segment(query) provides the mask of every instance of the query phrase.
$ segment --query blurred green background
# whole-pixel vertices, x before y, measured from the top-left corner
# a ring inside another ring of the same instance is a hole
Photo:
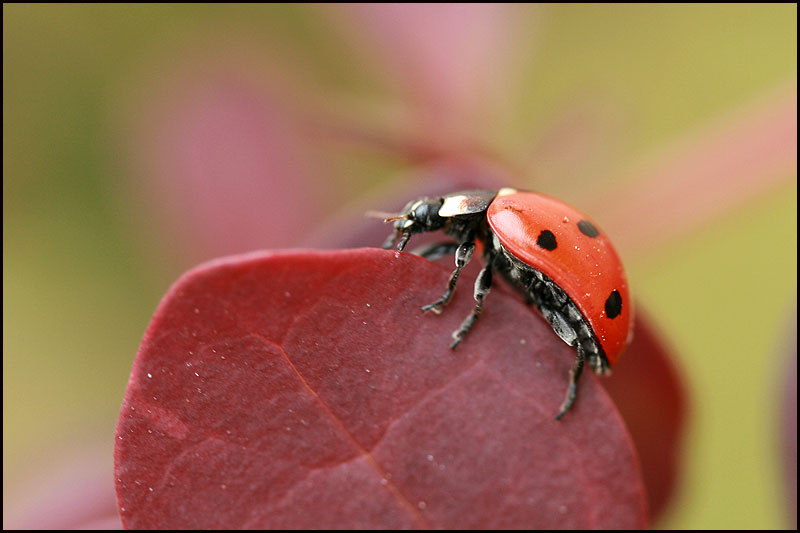
[[[136,115],[150,104],[149,86],[169,72],[169,57],[179,58],[198,40],[206,50],[228,35],[250,35],[256,49],[264,36],[293,50],[320,84],[356,94],[378,94],[383,88],[350,52],[321,6],[185,5],[3,5],[3,457],[4,509],[35,508],[36,491],[25,484],[52,471],[52,460],[99,442],[99,456],[110,478],[115,425],[134,355],[153,311],[167,288],[193,262],[164,254],[162,245],[151,245],[146,195],[132,197],[126,180],[134,179],[126,154]],[[782,528],[788,526],[778,450],[778,396],[796,316],[797,236],[796,170],[790,170],[742,204],[662,246],[633,255],[627,267],[637,297],[656,320],[677,354],[692,400],[683,471],[675,499],[659,528]],[[722,116],[733,115],[796,79],[797,5],[736,5],[677,6],[561,5],[528,9],[532,37],[519,43],[523,68],[516,73],[514,101],[505,129],[490,132],[496,146],[521,144],[565,101],[563,95],[588,92],[581,84],[590,79],[593,91],[611,96],[626,119],[624,141],[615,147],[615,162],[638,161]],[[353,196],[391,176],[396,162],[389,158],[368,164],[343,186]],[[553,186],[569,192],[583,182]]]

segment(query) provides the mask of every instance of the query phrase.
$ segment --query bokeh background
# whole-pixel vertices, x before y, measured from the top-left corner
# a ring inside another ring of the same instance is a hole
[[[261,248],[303,246],[331,227],[338,214],[413,179],[417,184],[438,161],[475,161],[511,172],[518,186],[546,191],[586,210],[618,240],[638,300],[672,347],[691,402],[678,487],[669,506],[653,525],[668,528],[785,528],[796,524],[796,448],[797,112],[796,93],[797,5],[584,5],[407,7],[204,5],[3,5],[3,527],[115,526],[112,462],[114,428],[134,355],[159,298],[184,270],[215,256]]]

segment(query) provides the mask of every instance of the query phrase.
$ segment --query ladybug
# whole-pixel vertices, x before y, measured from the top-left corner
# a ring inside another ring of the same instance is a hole
[[[631,339],[633,314],[627,282],[621,261],[607,236],[582,213],[559,200],[540,193],[503,188],[498,191],[486,190],[468,190],[432,198],[428,197],[409,202],[399,214],[389,215],[384,222],[392,222],[395,230],[382,246],[402,251],[413,234],[440,230],[456,240],[432,245],[417,253],[422,256],[434,260],[450,254],[455,254],[455,267],[442,297],[421,309],[439,314],[450,301],[462,269],[472,258],[478,240],[483,246],[484,267],[475,281],[474,296],[477,303],[470,314],[452,335],[451,349],[455,348],[470,330],[481,313],[484,300],[491,289],[493,273],[499,274],[524,295],[528,304],[534,304],[556,333],[565,343],[576,348],[576,358],[570,373],[566,396],[555,419],[560,420],[575,403],[578,382],[586,360],[597,375],[607,374]]]

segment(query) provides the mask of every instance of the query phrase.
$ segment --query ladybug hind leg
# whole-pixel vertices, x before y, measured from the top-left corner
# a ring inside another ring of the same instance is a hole
[[[458,245],[455,251],[455,260],[456,268],[452,273],[446,289],[441,298],[430,304],[422,307],[422,312],[432,311],[437,314],[441,313],[444,306],[448,304],[452,298],[458,279],[463,268],[471,259],[474,253],[476,246],[474,240],[471,240]]]
[[[586,355],[581,343],[577,343],[576,348],[576,359],[569,374],[569,382],[565,399],[560,408],[560,410],[554,419],[559,420],[572,408],[575,401],[577,393],[577,382],[581,375],[584,365],[586,359]]]

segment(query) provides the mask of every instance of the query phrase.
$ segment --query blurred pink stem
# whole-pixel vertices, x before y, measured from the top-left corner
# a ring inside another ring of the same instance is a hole
[[[723,214],[746,200],[777,186],[793,176],[796,181],[797,147],[797,105],[796,80],[771,92],[755,104],[676,142],[665,150],[637,165],[631,173],[631,178],[618,186],[589,196],[580,206],[589,213],[602,213],[597,219],[624,251],[642,253]]]

